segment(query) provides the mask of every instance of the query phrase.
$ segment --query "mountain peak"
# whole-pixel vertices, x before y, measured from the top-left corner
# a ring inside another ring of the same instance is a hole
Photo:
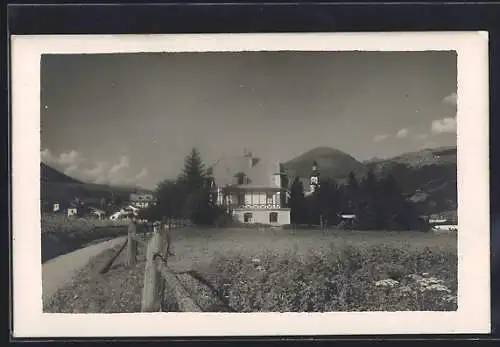
[[[330,177],[342,177],[346,175],[350,172],[362,166],[362,164],[353,157],[342,151],[328,146],[320,146],[312,149],[283,164],[284,168],[293,176],[306,177],[310,176],[312,167],[316,162],[317,168],[322,175]]]
[[[49,182],[68,183],[83,183],[57,170],[42,162],[41,161],[40,166],[41,181]]]

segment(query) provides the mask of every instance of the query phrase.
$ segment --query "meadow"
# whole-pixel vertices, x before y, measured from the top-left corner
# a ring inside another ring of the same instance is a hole
[[[169,266],[177,270],[193,269],[202,274],[216,292],[187,275],[178,276],[204,311],[273,312],[377,311],[429,310],[436,311],[456,310],[457,278],[457,234],[441,234],[410,232],[317,230],[220,229],[183,228],[172,231],[173,251],[175,255],[169,258]],[[100,276],[95,271],[110,253],[92,261],[69,286],[60,290],[45,308],[50,312],[135,312],[139,311],[144,267],[144,253],[140,248],[138,264],[133,268],[125,268],[122,255],[109,273]],[[175,305],[170,305],[169,310],[175,311]]]

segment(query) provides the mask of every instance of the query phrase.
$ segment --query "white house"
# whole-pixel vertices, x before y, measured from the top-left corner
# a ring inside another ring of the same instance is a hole
[[[97,208],[91,207],[89,208],[90,212],[90,215],[98,218],[99,219],[103,219],[105,217],[106,213],[105,211]]]
[[[129,205],[112,214],[108,219],[113,220],[128,219],[132,217],[132,215],[137,214],[139,210],[140,209],[134,206],[130,205]]]
[[[250,152],[245,152],[242,156],[222,157],[211,169],[213,178],[212,187],[218,205],[226,207],[238,221],[245,223],[258,223],[274,225],[281,225],[290,224],[290,209],[283,207],[285,199],[286,190],[282,186],[279,162],[256,157]]]
[[[78,212],[78,209],[75,207],[71,207],[67,209],[67,215],[68,217],[77,216]]]

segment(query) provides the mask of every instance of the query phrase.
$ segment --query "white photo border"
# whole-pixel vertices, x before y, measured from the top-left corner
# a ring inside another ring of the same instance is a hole
[[[11,36],[12,158],[13,248],[13,337],[75,337],[242,336],[428,334],[463,333],[490,333],[490,264],[489,151],[488,32],[470,32],[312,33],[292,34],[228,34],[122,35],[29,35]],[[457,52],[457,62],[458,208],[459,221],[458,248],[459,261],[458,308],[457,312],[364,312],[308,313],[170,313],[96,314],[59,314],[42,312],[40,219],[40,70],[41,54],[47,54],[238,51],[355,51],[404,51],[453,50]]]

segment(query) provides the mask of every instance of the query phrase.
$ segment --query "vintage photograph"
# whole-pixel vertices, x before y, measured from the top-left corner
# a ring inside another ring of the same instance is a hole
[[[490,280],[488,136],[488,39],[485,33],[427,33],[360,33],[278,34],[13,36],[12,41],[13,324],[16,337],[118,337],[314,336],[402,334],[488,333],[490,329]]]
[[[457,236],[458,232],[457,165],[457,51],[288,51],[204,52],[156,52],[101,54],[42,54],[40,64],[40,189],[43,313],[215,312],[338,312],[457,311],[458,282]]]

